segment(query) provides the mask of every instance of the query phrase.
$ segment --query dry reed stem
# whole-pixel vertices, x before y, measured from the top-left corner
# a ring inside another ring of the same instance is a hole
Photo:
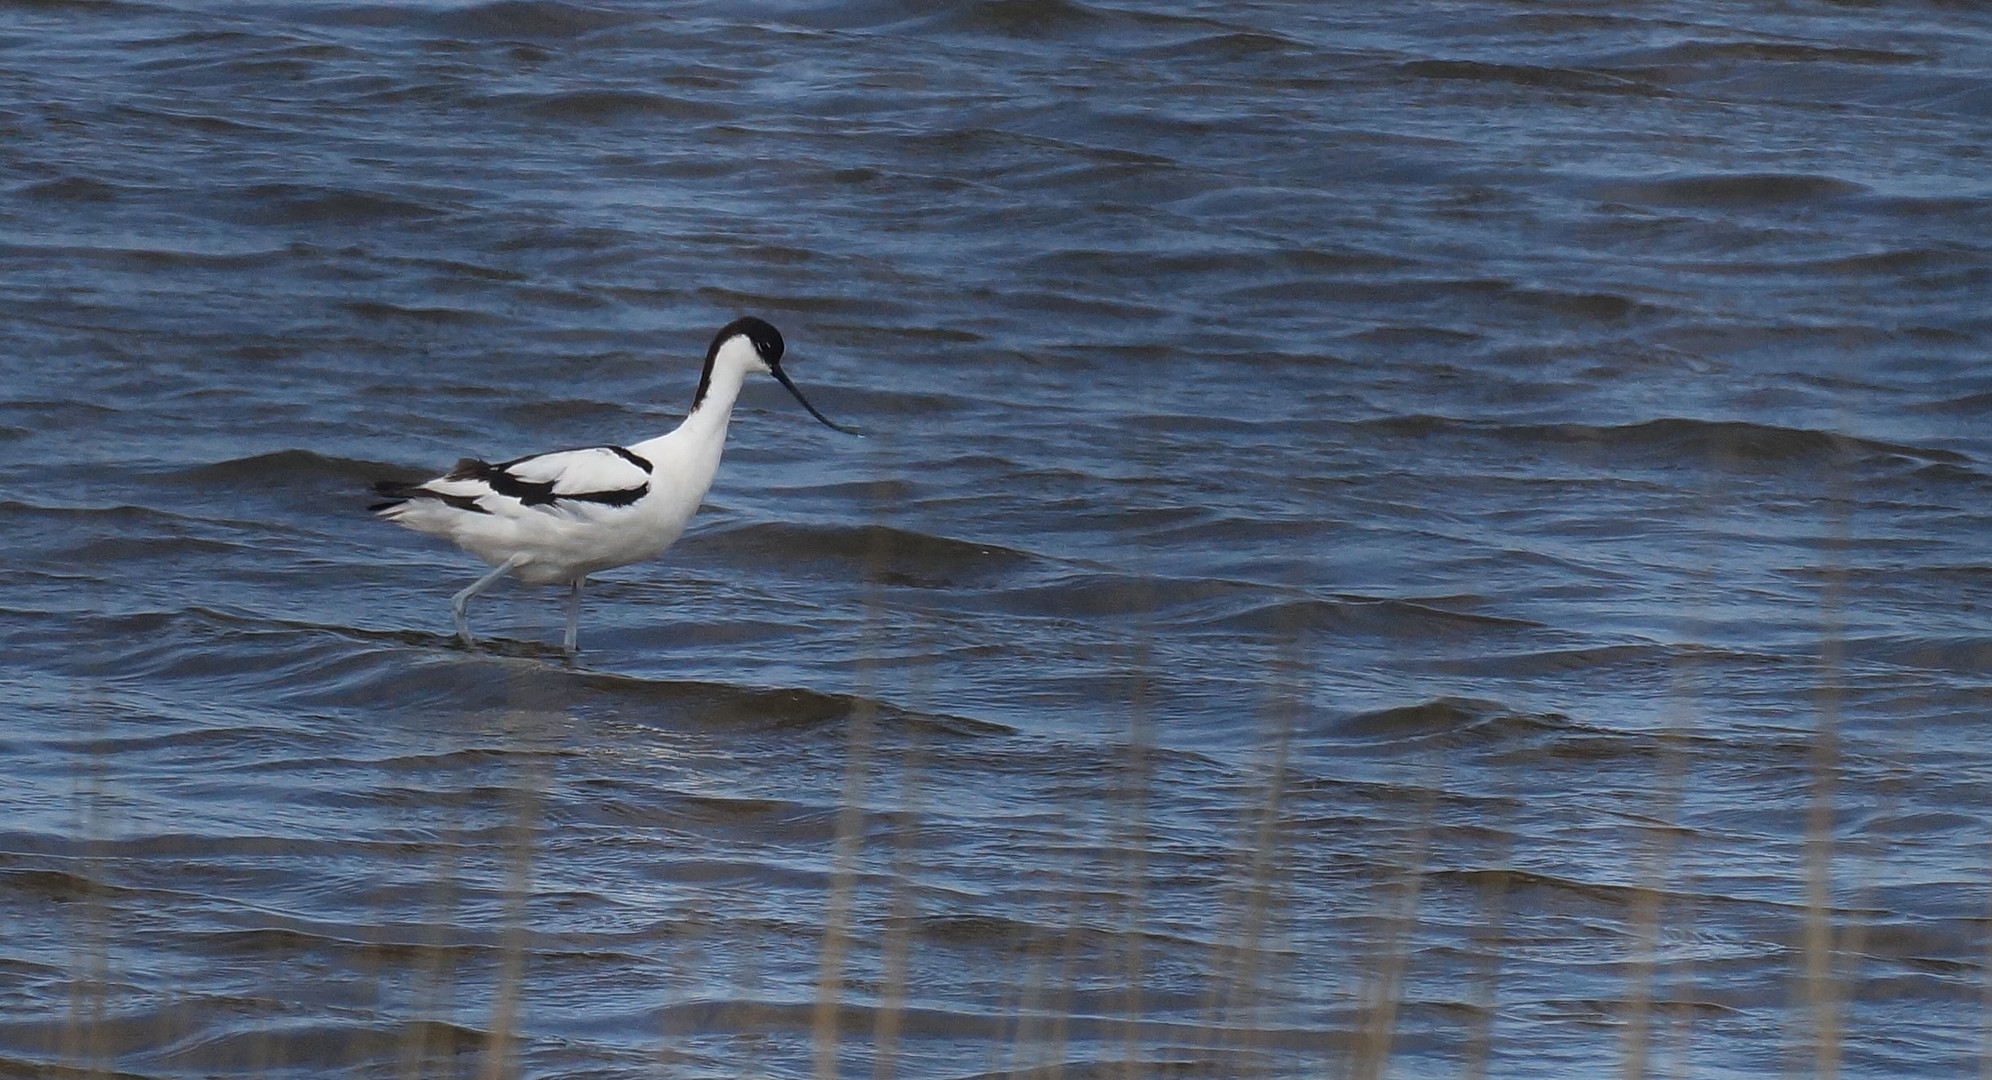
[[[1697,1014],[1694,987],[1695,972],[1692,954],[1688,954],[1671,967],[1673,978],[1670,984],[1670,1000],[1676,1005],[1679,1016],[1675,1023],[1667,1073],[1671,1080],[1686,1080],[1691,1074],[1689,1068]],[[1679,924],[1685,934],[1693,931],[1698,912],[1692,898],[1681,901]],[[1691,870],[1684,873],[1679,885],[1684,897],[1692,897],[1696,877]]]
[[[1286,784],[1289,746],[1300,702],[1299,626],[1291,619],[1282,628],[1280,647],[1269,663],[1269,694],[1260,714],[1261,758],[1256,764],[1258,801],[1240,811],[1240,838],[1226,867],[1227,903],[1236,903],[1236,925],[1226,942],[1223,932],[1213,932],[1209,979],[1200,1007],[1203,1042],[1212,1053],[1213,1068],[1226,1048],[1251,1049],[1254,1039],[1232,1039],[1233,1020],[1256,1000],[1265,931],[1274,892],[1273,877]]]
[[[104,883],[108,868],[103,849],[110,795],[107,764],[100,757],[109,729],[108,707],[92,694],[87,697],[80,710],[88,717],[87,754],[75,789],[77,818],[76,829],[81,854],[72,861],[83,897],[80,955],[72,954],[76,964],[69,977],[69,1000],[56,1060],[83,1076],[106,1075],[110,1063],[104,1059],[101,1033],[106,1019],[109,975],[109,903]]]
[[[1803,862],[1806,876],[1806,912],[1803,927],[1803,999],[1810,1015],[1811,1075],[1816,1080],[1834,1080],[1839,1071],[1841,1004],[1834,976],[1835,952],[1831,889],[1839,759],[1838,734],[1843,694],[1846,570],[1850,510],[1845,467],[1852,455],[1844,437],[1835,436],[1835,466],[1829,473],[1827,496],[1828,526],[1825,541],[1825,579],[1821,594],[1819,684],[1816,696],[1817,720],[1809,755],[1811,801],[1807,812]]]
[[[1821,724],[1830,723],[1836,756],[1845,695],[1845,645],[1852,550],[1852,498],[1847,485],[1852,456],[1851,441],[1836,435],[1837,465],[1829,482],[1828,578],[1822,594],[1822,631]],[[1826,1077],[1837,1075],[1841,1045],[1847,1030],[1846,1009],[1860,979],[1875,897],[1881,876],[1876,870],[1881,845],[1871,831],[1861,829],[1848,844],[1865,871],[1855,870],[1849,920],[1833,950],[1835,963],[1828,982],[1830,1015],[1829,1045],[1822,1049],[1832,1057],[1832,1071],[1817,1074]],[[1883,822],[1892,817],[1902,796],[1901,768],[1887,769],[1878,784],[1879,796],[1870,816]],[[1830,825],[1835,807],[1828,807],[1827,820]],[[1833,765],[1836,774],[1843,768],[1837,759]]]
[[[1671,806],[1673,817],[1660,819],[1674,828],[1676,835],[1659,858],[1660,865],[1676,866],[1675,901],[1677,923],[1683,933],[1691,933],[1698,916],[1693,865],[1676,863],[1674,846],[1688,835],[1680,823],[1692,761],[1692,737],[1698,723],[1697,705],[1707,672],[1699,652],[1674,662],[1669,687],[1669,724],[1662,741],[1663,806]],[[1679,959],[1667,965],[1669,1001],[1676,1007],[1667,1075],[1677,1080],[1687,1080],[1697,1013],[1693,951],[1684,951]],[[1693,611],[1685,624],[1697,630],[1697,638],[1709,635],[1709,606],[1716,596],[1718,567],[1711,558],[1700,559],[1691,580]],[[1697,513],[1704,521],[1713,517],[1732,494],[1724,487],[1702,489],[1696,500]],[[1720,477],[1726,473],[1727,450],[1712,449],[1710,475]]]
[[[424,1061],[431,1055],[434,1033],[425,1019],[448,1024],[454,1011],[454,972],[448,932],[455,901],[465,830],[460,803],[453,797],[448,803],[454,813],[439,848],[440,863],[430,888],[435,932],[426,959],[415,968],[410,1004],[411,1020],[404,1043],[401,1080],[420,1080]]]
[[[879,1011],[875,1019],[873,1038],[873,1080],[895,1080],[897,1052],[907,995],[912,935],[918,914],[914,893],[918,828],[925,809],[921,785],[925,777],[927,761],[926,741],[918,724],[905,734],[908,742],[900,761],[899,820],[893,834],[892,889],[886,932],[881,947],[882,982]],[[924,709],[928,695],[917,687],[909,695],[909,705],[916,710]]]
[[[514,1052],[524,989],[524,968],[529,934],[527,923],[539,818],[550,778],[551,761],[546,756],[540,729],[549,714],[522,678],[511,682],[512,707],[507,712],[505,727],[508,745],[524,756],[522,777],[514,789],[515,811],[508,854],[508,870],[501,920],[498,979],[492,1005],[486,1050],[478,1080],[504,1080],[517,1074]]]
[[[912,942],[919,915],[916,893],[918,837],[926,808],[923,796],[930,756],[924,726],[915,724],[908,731],[900,762],[900,817],[893,835],[892,895],[888,928],[882,947],[882,1004],[874,1026],[874,1080],[894,1080],[903,1015],[906,1007]],[[932,706],[934,674],[931,663],[913,667],[907,686],[908,708],[921,715]],[[936,645],[938,636],[928,624],[916,624],[915,651],[923,653]]]
[[[1402,984],[1409,960],[1410,938],[1417,925],[1417,911],[1427,859],[1439,786],[1443,781],[1443,769],[1428,764],[1421,788],[1418,822],[1408,841],[1408,858],[1393,881],[1387,884],[1387,919],[1372,970],[1350,1070],[1352,1080],[1381,1080],[1388,1063],[1393,1041],[1397,1008],[1401,1002]]]
[[[1982,982],[1981,995],[1981,1021],[1982,1029],[1979,1056],[1979,1080],[1992,1080],[1992,889],[1989,889],[1982,925],[1985,941],[1985,947],[1980,974]],[[1992,863],[1992,848],[1988,848],[1988,863]]]
[[[1666,898],[1665,871],[1673,866],[1681,835],[1680,818],[1688,772],[1688,748],[1693,726],[1692,688],[1699,661],[1693,653],[1675,659],[1669,682],[1667,720],[1659,739],[1659,771],[1650,823],[1644,826],[1639,880],[1634,889],[1632,921],[1634,949],[1626,1024],[1622,1040],[1622,1076],[1629,1080],[1643,1080],[1649,1073],[1653,993]],[[1697,575],[1705,585],[1712,574]]]
[[[1299,657],[1299,628],[1290,626],[1272,663],[1271,690],[1261,731],[1271,744],[1265,748],[1261,799],[1250,815],[1251,833],[1243,869],[1240,923],[1233,967],[1226,979],[1220,1018],[1221,1032],[1235,1032],[1239,1020],[1250,1017],[1263,990],[1260,983],[1265,956],[1264,940],[1274,904],[1276,868],[1281,841],[1280,832],[1287,784],[1290,746],[1304,695],[1304,669]],[[1261,1027],[1252,1019],[1245,1039],[1228,1040],[1240,1050],[1252,1050]]]
[[[1124,945],[1121,975],[1123,983],[1122,1080],[1134,1080],[1139,1055],[1143,1000],[1141,986],[1144,975],[1142,924],[1147,874],[1148,836],[1147,801],[1152,783],[1153,735],[1148,712],[1152,656],[1151,625],[1145,620],[1131,656],[1127,741],[1120,785],[1115,791],[1118,809],[1116,849],[1120,854],[1121,887],[1118,892],[1119,939]],[[1141,611],[1153,612],[1152,595]]]
[[[876,708],[869,697],[861,694],[850,716],[846,768],[837,819],[830,890],[826,906],[815,1001],[812,1013],[813,1071],[818,1080],[830,1080],[836,1075],[844,966],[850,943],[850,922],[854,901],[856,865],[862,844],[865,794]]]
[[[1081,892],[1076,887],[1067,896],[1068,913],[1058,972],[1056,997],[1049,1007],[1049,1026],[1043,1055],[1047,1080],[1058,1080],[1062,1078],[1076,983],[1076,964],[1080,947],[1085,907]]]
[[[813,1073],[817,1080],[832,1080],[836,1074],[840,1043],[839,1030],[845,960],[849,951],[857,869],[865,825],[865,800],[877,718],[878,658],[884,650],[880,582],[887,557],[885,531],[878,519],[878,508],[889,500],[888,485],[881,479],[872,490],[872,525],[864,576],[863,641],[867,647],[858,664],[858,682],[853,708],[847,723],[846,766],[836,822],[829,896],[827,900],[815,1000],[812,1012]]]
[[[1665,898],[1663,872],[1669,864],[1678,839],[1676,825],[1683,769],[1677,738],[1663,736],[1663,764],[1653,824],[1646,825],[1639,882],[1633,889],[1632,923],[1634,946],[1626,1024],[1623,1030],[1621,1075],[1630,1080],[1643,1080],[1647,1076],[1655,974]]]
[[[1015,1009],[1015,1023],[1009,1051],[1009,1074],[1037,1073],[1045,1069],[1046,1054],[1053,1040],[1049,1025],[1056,1010],[1052,1004],[1056,991],[1052,975],[1055,959],[1067,959],[1080,916],[1083,879],[1075,867],[1065,867],[1053,881],[1053,904],[1043,919],[1035,922],[1022,950],[1026,973]],[[1058,915],[1062,906],[1066,931],[1055,940],[1046,928]],[[1068,835],[1065,845],[1073,860],[1079,858],[1077,839]],[[1066,975],[1069,987],[1069,967],[1060,964]]]
[[[1502,823],[1497,834],[1503,838],[1494,854],[1494,865],[1499,869],[1485,877],[1482,889],[1482,907],[1487,919],[1473,934],[1472,951],[1478,966],[1475,976],[1475,1020],[1468,1032],[1462,1071],[1462,1080],[1484,1080],[1492,1053],[1492,1041],[1498,1003],[1498,983],[1502,946],[1505,940],[1508,884],[1511,878],[1514,843],[1512,812],[1519,802],[1509,790],[1503,790],[1503,805],[1509,808],[1511,819]],[[1515,778],[1509,772],[1507,782],[1511,786]]]

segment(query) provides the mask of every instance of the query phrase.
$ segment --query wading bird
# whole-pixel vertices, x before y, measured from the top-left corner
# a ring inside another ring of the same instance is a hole
[[[679,538],[704,498],[718,468],[732,409],[745,377],[754,371],[772,374],[820,423],[847,434],[860,434],[830,421],[807,401],[780,366],[785,346],[781,334],[771,324],[749,315],[727,324],[712,338],[689,415],[670,433],[626,446],[606,445],[539,453],[495,464],[463,458],[445,475],[418,483],[379,481],[373,490],[385,499],[369,508],[382,519],[450,541],[494,567],[450,599],[457,633],[466,646],[475,644],[467,619],[467,602],[509,573],[528,584],[567,584],[565,651],[577,653],[579,604],[585,578],[590,574],[659,555]]]

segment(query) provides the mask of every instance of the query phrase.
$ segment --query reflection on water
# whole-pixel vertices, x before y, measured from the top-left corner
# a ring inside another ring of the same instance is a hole
[[[204,1075],[854,1076],[1961,1075],[1984,1059],[1991,759],[1978,738],[1991,659],[1984,288],[1992,262],[1986,21],[1972,12],[1473,6],[1386,13],[1007,0],[671,9],[551,0],[387,6],[80,2],[0,6],[0,409],[1,679],[0,1072]],[[365,484],[457,459],[647,437],[676,424],[710,328],[749,311],[780,325],[814,403],[872,437],[826,434],[771,385],[747,388],[712,500],[668,559],[591,581],[583,662],[563,662],[555,592],[508,586],[479,602],[480,649],[454,645],[444,601],[478,572],[462,555],[367,519]]]

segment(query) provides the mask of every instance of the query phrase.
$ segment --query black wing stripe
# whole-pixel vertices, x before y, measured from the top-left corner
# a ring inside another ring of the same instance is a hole
[[[597,492],[575,493],[562,493],[552,498],[559,500],[592,502],[613,507],[628,506],[642,499],[650,490],[647,482],[634,488]]]
[[[653,473],[653,465],[649,460],[624,447],[618,446],[608,446],[607,448],[629,463],[639,468],[647,475]]]
[[[554,493],[555,481],[538,482],[521,479],[508,471],[509,466],[531,459],[527,457],[496,465],[469,458],[460,460],[445,479],[455,481],[472,480],[484,483],[496,494],[515,499],[525,506],[550,506],[560,501],[590,502],[615,507],[631,505],[645,496],[649,490],[648,482],[629,488],[594,492]],[[422,489],[421,494],[443,499],[452,506],[486,512],[468,497],[443,495]],[[646,467],[650,464],[639,456],[623,451],[625,456]],[[459,499],[471,505],[459,505]]]

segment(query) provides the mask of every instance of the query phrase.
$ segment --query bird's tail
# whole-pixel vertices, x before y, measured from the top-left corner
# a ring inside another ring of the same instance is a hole
[[[457,511],[479,514],[490,512],[478,502],[479,495],[440,490],[430,485],[471,478],[482,479],[482,474],[493,468],[480,460],[467,458],[459,461],[453,471],[443,477],[419,481],[409,481],[386,479],[373,482],[372,491],[383,499],[369,506],[369,510],[391,520],[400,520],[402,508],[416,501],[433,502]]]
[[[378,514],[395,510],[423,493],[419,482],[383,479],[376,481],[370,485],[372,492],[383,500],[372,504],[367,508],[370,512]]]

